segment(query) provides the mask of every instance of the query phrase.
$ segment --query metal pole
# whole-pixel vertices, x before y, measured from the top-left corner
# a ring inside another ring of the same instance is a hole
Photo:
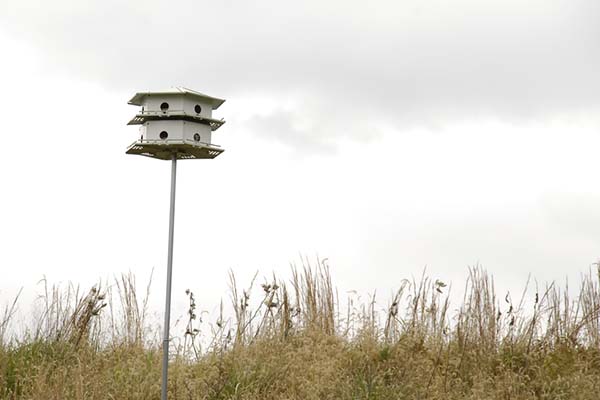
[[[174,226],[175,202],[176,176],[177,156],[174,152],[172,156],[170,203],[169,235],[168,242],[167,282],[166,291],[165,317],[164,322],[163,347],[162,379],[161,388],[161,400],[167,400],[168,367],[169,345],[169,328],[170,322],[171,300],[172,272],[173,248]]]

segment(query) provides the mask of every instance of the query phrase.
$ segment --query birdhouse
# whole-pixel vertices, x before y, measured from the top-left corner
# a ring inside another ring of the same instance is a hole
[[[171,159],[174,153],[178,159],[213,159],[225,150],[212,143],[212,133],[225,123],[224,119],[219,120],[212,118],[212,111],[216,109],[223,104],[225,100],[213,97],[182,87],[176,87],[170,90],[154,92],[137,92],[127,104],[141,106],[140,111],[127,125],[140,125],[139,139],[128,147],[126,153],[140,155],[167,160]]]

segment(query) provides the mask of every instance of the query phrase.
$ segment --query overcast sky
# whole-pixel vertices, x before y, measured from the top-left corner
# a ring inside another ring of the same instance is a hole
[[[137,110],[126,102],[136,92],[181,85],[228,100],[214,115],[228,121],[212,138],[227,150],[217,159],[179,162],[174,265],[174,306],[183,309],[185,287],[195,291],[203,307],[211,309],[226,295],[228,269],[233,269],[244,283],[259,269],[262,277],[274,271],[285,277],[299,254],[328,258],[337,288],[365,293],[377,289],[384,299],[406,276],[419,275],[425,266],[431,275],[461,287],[469,266],[480,264],[493,273],[500,288],[521,288],[529,272],[541,282],[577,276],[600,258],[600,4],[595,0],[532,0],[274,1],[17,1],[0,0],[1,102],[2,113],[0,225],[0,304],[4,304],[24,285],[31,299],[42,276],[53,282],[73,281],[84,285],[131,269],[143,281],[154,267],[156,304],[161,304],[165,276],[170,163],[124,154],[125,148],[138,137],[136,128],[125,125]]]

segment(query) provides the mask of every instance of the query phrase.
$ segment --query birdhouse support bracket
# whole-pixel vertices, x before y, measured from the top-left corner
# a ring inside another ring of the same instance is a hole
[[[173,155],[176,154],[177,159],[213,159],[222,153],[224,149],[212,144],[201,143],[184,140],[161,140],[159,141],[147,140],[135,142],[128,147],[126,153],[129,154],[140,155],[165,160],[171,160]]]

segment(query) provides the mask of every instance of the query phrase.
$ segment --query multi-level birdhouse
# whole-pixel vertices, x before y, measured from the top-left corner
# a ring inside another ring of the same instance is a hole
[[[177,87],[165,91],[136,93],[127,104],[142,106],[139,112],[127,125],[140,125],[139,140],[130,145],[126,152],[130,154],[135,154],[168,160],[175,154],[178,159],[199,159],[214,158],[225,150],[212,143],[212,133],[225,123],[224,119],[219,120],[212,118],[212,111],[216,109],[223,104],[225,100],[213,97],[182,87]]]

